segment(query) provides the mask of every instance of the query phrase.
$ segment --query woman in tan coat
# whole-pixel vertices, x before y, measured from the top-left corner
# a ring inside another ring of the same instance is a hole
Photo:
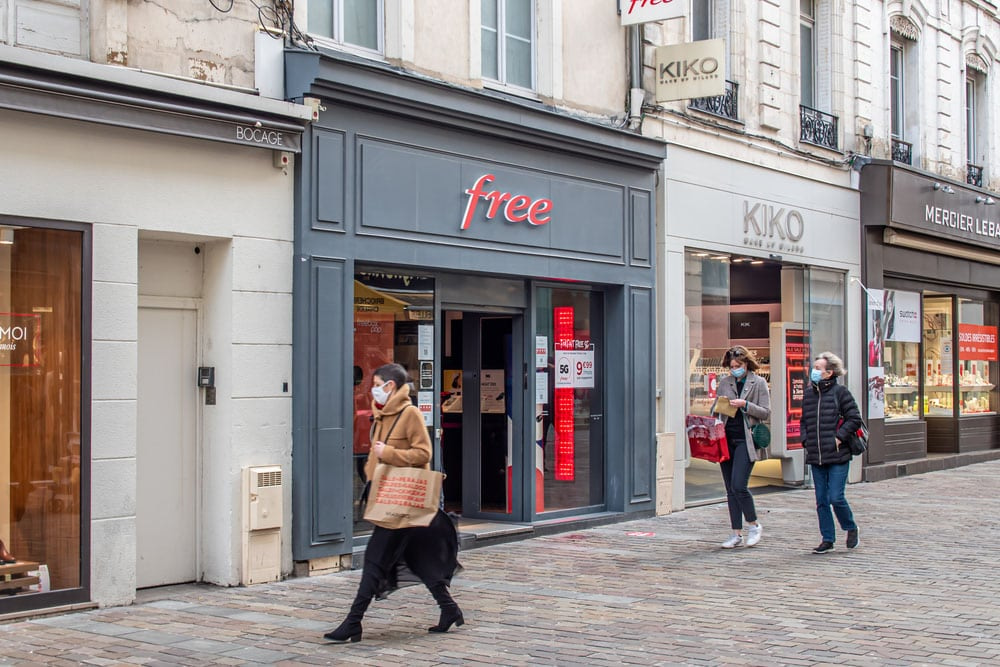
[[[452,625],[464,625],[463,613],[451,596],[448,589],[452,576],[459,568],[457,557],[458,540],[454,525],[446,514],[439,510],[428,527],[389,529],[375,526],[367,544],[361,582],[347,618],[335,629],[323,635],[331,642],[360,642],[362,635],[362,619],[372,600],[376,597],[380,599],[399,586],[398,571],[403,565],[412,571],[427,587],[440,607],[441,613],[438,624],[429,628],[429,632],[447,632]],[[431,443],[420,411],[410,402],[406,370],[398,364],[386,364],[375,370],[373,381],[373,408],[372,445],[365,468],[366,479],[372,479],[378,462],[394,466],[429,469],[432,452]]]

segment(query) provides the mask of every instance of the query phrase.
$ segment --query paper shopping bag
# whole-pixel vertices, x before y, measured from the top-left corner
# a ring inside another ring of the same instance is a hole
[[[686,417],[687,435],[691,457],[718,463],[729,459],[729,449],[725,434],[724,424],[716,418],[691,415]]]
[[[443,476],[440,472],[417,468],[397,467],[380,462],[376,467],[371,483],[364,519],[372,524],[389,529],[428,526],[434,517],[439,506]]]

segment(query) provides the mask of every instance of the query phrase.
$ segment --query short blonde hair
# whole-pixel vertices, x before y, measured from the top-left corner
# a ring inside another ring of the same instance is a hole
[[[833,376],[837,377],[845,375],[846,371],[842,359],[835,354],[829,351],[825,351],[816,356],[813,361],[821,359],[826,360],[826,369],[832,372]]]

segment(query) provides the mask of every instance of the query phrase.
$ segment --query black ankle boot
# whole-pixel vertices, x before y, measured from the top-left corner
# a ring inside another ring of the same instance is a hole
[[[452,625],[461,626],[465,623],[463,614],[461,610],[451,597],[446,585],[440,584],[430,587],[430,591],[440,607],[441,612],[438,624],[429,628],[428,631],[432,633],[444,633],[448,631]]]
[[[341,643],[352,642],[360,642],[362,638],[362,626],[360,620],[355,620],[348,616],[336,629],[324,634],[324,638],[331,642]]]

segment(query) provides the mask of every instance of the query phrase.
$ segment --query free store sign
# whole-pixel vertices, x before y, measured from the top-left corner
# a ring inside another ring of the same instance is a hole
[[[553,201],[545,198],[533,199],[527,195],[486,188],[497,179],[493,174],[484,174],[477,179],[472,187],[464,191],[468,199],[460,229],[464,230],[469,228],[478,211],[484,212],[486,220],[492,220],[501,214],[509,223],[526,223],[533,226],[542,226],[551,221],[550,213],[553,208]]]
[[[619,0],[619,7],[622,26],[642,23],[676,18],[685,16],[688,3],[684,0]]]

